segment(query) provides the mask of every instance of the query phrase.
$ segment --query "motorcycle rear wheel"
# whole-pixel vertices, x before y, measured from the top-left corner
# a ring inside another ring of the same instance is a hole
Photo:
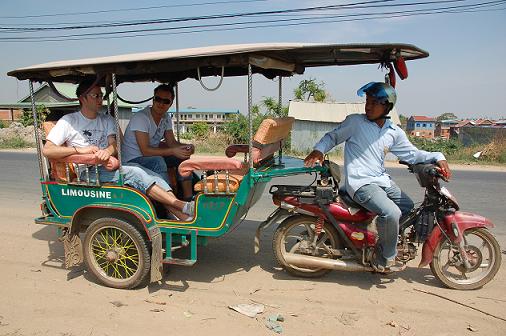
[[[314,236],[314,229],[317,218],[309,216],[299,215],[295,215],[284,220],[275,231],[273,241],[273,250],[277,261],[287,272],[295,276],[301,277],[312,278],[320,277],[331,271],[329,269],[315,268],[304,268],[293,266],[286,262],[284,255],[286,253],[291,253],[314,256],[324,258],[333,258],[328,249],[338,249],[341,245],[336,229],[329,223],[325,221],[321,232],[317,239],[316,249],[312,249],[312,253],[309,253]]]
[[[452,289],[465,290],[471,290],[480,288],[492,280],[500,268],[501,262],[501,254],[500,247],[496,239],[487,229],[481,228],[476,228],[464,231],[464,235],[465,249],[471,264],[471,269],[465,269],[460,260],[460,253],[451,245],[447,239],[442,239],[436,247],[430,267],[432,272],[443,284]]]

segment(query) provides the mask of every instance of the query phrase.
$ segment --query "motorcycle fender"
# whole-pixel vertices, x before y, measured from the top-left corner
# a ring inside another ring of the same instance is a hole
[[[422,258],[418,267],[422,268],[428,265],[432,260],[434,253],[435,249],[441,238],[442,234],[441,229],[437,226],[436,226],[431,233],[431,234],[426,240],[423,245],[422,250]]]
[[[495,226],[491,221],[484,217],[470,213],[462,212],[456,212],[455,214],[444,217],[444,223],[447,228],[447,234],[449,235],[453,242],[458,244],[461,241],[463,232],[469,229],[483,227],[488,228],[492,228]],[[436,246],[443,237],[440,227],[436,225],[431,234],[423,244],[422,253],[422,259],[418,267],[426,267],[432,260]]]
[[[265,221],[261,222],[257,228],[254,240],[254,253],[257,254],[260,250],[260,233],[262,229],[266,229],[267,228],[274,223],[276,223],[294,214],[290,212],[285,209],[279,208],[277,208],[274,212],[270,214],[268,218]]]

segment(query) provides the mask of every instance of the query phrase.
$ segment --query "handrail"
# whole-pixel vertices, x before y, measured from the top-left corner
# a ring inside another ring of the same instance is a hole
[[[221,77],[219,82],[215,88],[210,88],[206,87],[202,80],[200,72],[200,67],[197,67],[198,80],[203,88],[208,91],[214,91],[218,89],[221,85],[223,81],[224,75],[224,66],[222,66]]]

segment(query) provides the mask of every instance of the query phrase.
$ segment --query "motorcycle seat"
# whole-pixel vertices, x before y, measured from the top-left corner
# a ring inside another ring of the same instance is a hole
[[[366,211],[368,211],[358,203],[353,200],[344,187],[340,188],[339,187],[338,194],[339,196],[342,201],[349,207],[358,209],[362,209]]]

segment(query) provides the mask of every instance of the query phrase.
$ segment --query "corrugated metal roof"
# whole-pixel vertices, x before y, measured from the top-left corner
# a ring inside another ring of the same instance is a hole
[[[299,101],[290,101],[289,108],[289,116],[293,117],[297,120],[317,121],[334,123],[341,122],[349,115],[354,114],[362,114],[365,110],[365,102],[351,103],[344,103],[340,102],[326,103]],[[395,107],[390,113],[391,119],[394,124],[399,125],[401,124]]]
[[[73,99],[77,98],[75,93],[77,85],[72,84],[68,83],[54,83],[55,88],[57,89],[59,93],[68,98]],[[29,95],[14,103],[0,103],[0,108],[20,108],[22,109],[27,108],[31,108],[31,99]],[[46,108],[64,107],[68,107],[79,106],[79,101],[62,101],[54,102],[40,101],[36,101],[36,104],[39,105],[43,104]],[[33,91],[35,96],[38,93],[43,90],[52,90],[47,83],[45,83]],[[137,105],[121,102],[123,101],[118,100],[118,107],[123,108],[133,108],[137,106]],[[106,101],[104,101],[103,105],[107,105]],[[55,98],[61,100],[61,98]]]

